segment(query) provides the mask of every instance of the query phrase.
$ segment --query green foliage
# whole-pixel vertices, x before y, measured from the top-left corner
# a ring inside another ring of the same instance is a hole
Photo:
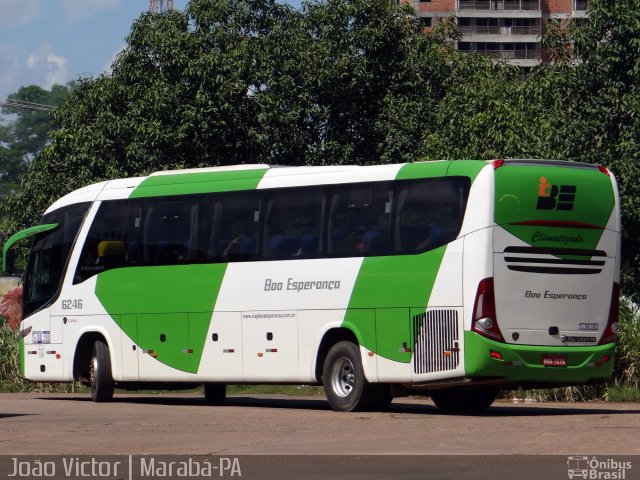
[[[411,161],[421,158],[417,146],[424,131],[428,131],[439,100],[444,96],[451,68],[452,47],[445,44],[446,31],[429,37],[421,34],[418,20],[391,0],[336,0],[306,3],[303,13],[271,0],[192,0],[184,13],[144,14],[133,24],[127,47],[117,58],[109,75],[79,81],[73,95],[53,113],[59,129],[53,134],[51,145],[31,163],[21,194],[9,196],[4,203],[11,216],[2,228],[6,232],[34,223],[45,208],[60,195],[85,184],[116,177],[145,174],[161,169],[260,162],[291,165]]]
[[[607,389],[607,400],[613,402],[640,402],[640,389],[623,385],[615,384]]]
[[[22,176],[25,171],[30,160],[42,149],[46,146],[53,123],[49,112],[42,110],[32,110],[6,105],[2,105],[0,112],[12,120],[0,124],[0,188],[0,196],[16,189]],[[49,92],[36,85],[22,87],[7,98],[12,100],[25,101],[44,105],[57,106],[66,97],[73,86],[73,82],[67,86],[54,85]]]
[[[636,241],[640,234],[640,134],[640,13],[637,0],[593,0],[590,5],[588,18],[570,23],[566,29],[557,28],[548,33],[547,44],[574,43],[573,58],[579,60],[573,68],[566,61],[553,70],[570,73],[563,82],[565,123],[562,129],[563,140],[560,144],[568,159],[602,164],[612,169],[617,176],[620,186],[623,227],[623,290],[628,293],[635,293],[640,287],[640,243]],[[565,52],[564,57],[572,60]]]
[[[620,305],[620,325],[619,342],[616,353],[616,380],[622,384],[636,389],[640,389],[640,308],[631,298],[622,297]]]
[[[19,345],[16,331],[11,329],[4,318],[0,317],[0,384],[9,384],[24,387],[24,381],[20,375],[18,351]]]

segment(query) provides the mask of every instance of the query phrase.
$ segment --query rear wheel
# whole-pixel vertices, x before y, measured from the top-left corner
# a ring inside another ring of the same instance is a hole
[[[216,383],[209,383],[204,385],[204,392],[205,402],[210,405],[220,405],[225,402],[226,394],[226,384]]]
[[[343,341],[337,343],[330,349],[324,362],[322,380],[326,395],[330,406],[337,411],[359,411],[386,408],[392,399],[387,386],[367,382],[364,374],[359,347],[350,341]]]
[[[92,400],[96,402],[108,402],[113,398],[114,388],[114,382],[112,376],[109,351],[107,344],[101,340],[97,340],[94,344],[90,361],[89,370],[89,381]]]
[[[479,390],[455,390],[438,392],[431,395],[432,399],[438,408],[448,413],[477,414],[481,413],[488,409],[494,401],[498,393],[498,390],[492,389],[483,389]]]

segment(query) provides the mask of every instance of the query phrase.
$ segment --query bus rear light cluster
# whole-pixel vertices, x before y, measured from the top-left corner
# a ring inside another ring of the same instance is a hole
[[[617,341],[620,326],[618,322],[619,316],[619,306],[620,284],[615,282],[613,284],[608,320],[607,325],[599,342],[598,345],[603,345],[609,343],[613,343]]]
[[[483,279],[479,282],[474,305],[472,324],[472,330],[485,337],[500,342],[505,342],[497,323],[495,304],[494,286],[493,277]]]

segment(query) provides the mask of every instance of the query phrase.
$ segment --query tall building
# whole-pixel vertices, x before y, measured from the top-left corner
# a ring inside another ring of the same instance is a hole
[[[504,59],[526,70],[538,64],[549,60],[541,46],[541,36],[550,18],[564,19],[585,17],[589,0],[400,0],[414,7],[424,27],[430,29],[443,17],[456,16],[462,36],[457,43],[457,50],[464,52],[481,52],[496,60]]]

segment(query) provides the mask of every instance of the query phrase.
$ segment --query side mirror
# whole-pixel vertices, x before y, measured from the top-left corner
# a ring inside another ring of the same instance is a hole
[[[43,232],[52,231],[59,227],[59,224],[55,223],[53,224],[44,224],[28,228],[18,232],[9,238],[4,245],[2,251],[2,271],[9,273],[13,273],[15,261],[15,253],[11,248],[18,242],[33,235]]]

